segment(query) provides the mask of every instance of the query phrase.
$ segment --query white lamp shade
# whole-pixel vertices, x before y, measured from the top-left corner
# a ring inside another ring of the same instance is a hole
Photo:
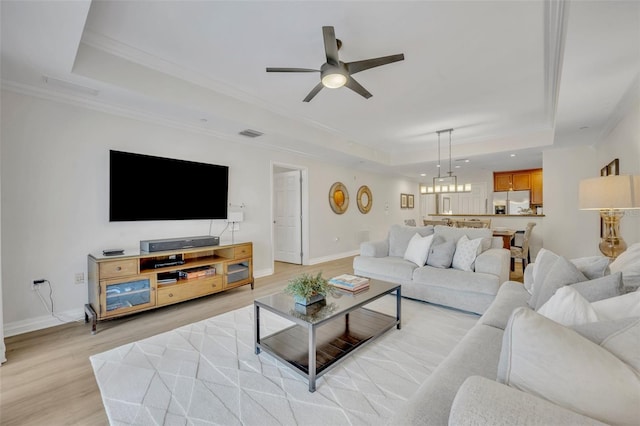
[[[244,215],[242,211],[230,211],[229,213],[228,211],[228,216],[227,221],[230,222],[234,223],[243,222],[244,218]]]
[[[579,186],[579,209],[584,210],[628,209],[640,209],[640,176],[622,175],[614,175],[610,176],[592,178],[581,180]]]

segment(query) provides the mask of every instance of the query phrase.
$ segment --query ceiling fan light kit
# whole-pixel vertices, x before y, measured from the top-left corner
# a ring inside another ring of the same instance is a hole
[[[327,61],[321,66],[320,70],[305,68],[269,67],[265,68],[267,72],[283,72],[287,73],[298,72],[320,72],[320,81],[303,100],[303,102],[308,102],[312,100],[323,87],[332,88],[339,88],[345,86],[367,99],[373,96],[351,76],[352,75],[368,69],[395,62],[404,60],[404,54],[399,54],[346,63],[339,60],[338,51],[342,45],[341,41],[335,37],[334,27],[330,26],[323,26],[323,35],[326,57]]]

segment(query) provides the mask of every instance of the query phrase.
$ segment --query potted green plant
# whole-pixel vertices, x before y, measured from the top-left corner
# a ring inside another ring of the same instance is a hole
[[[327,280],[322,277],[322,273],[320,272],[315,276],[313,276],[305,273],[290,280],[284,292],[293,296],[295,303],[306,306],[324,299],[327,293],[332,292],[332,287]]]

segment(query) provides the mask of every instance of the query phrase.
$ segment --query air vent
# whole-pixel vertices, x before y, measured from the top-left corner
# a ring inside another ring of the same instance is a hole
[[[260,136],[264,134],[263,133],[255,130],[249,129],[247,129],[240,132],[238,133],[241,135],[252,138],[255,138]]]

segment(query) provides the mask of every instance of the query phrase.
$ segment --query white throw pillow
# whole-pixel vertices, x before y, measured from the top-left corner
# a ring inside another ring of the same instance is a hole
[[[404,255],[404,259],[408,260],[414,263],[418,266],[421,267],[425,265],[428,255],[430,246],[433,239],[433,234],[423,238],[420,234],[416,233],[410,240],[406,251]]]
[[[458,241],[456,245],[456,249],[453,257],[452,264],[453,268],[465,271],[473,271],[476,258],[481,251],[482,238],[478,238],[471,240],[464,234]]]
[[[515,309],[504,332],[502,349],[498,371],[498,380],[510,386],[541,397],[561,406],[609,424],[626,425],[636,425],[640,416],[640,373],[606,349],[599,346],[570,329],[554,322],[527,308],[522,307]],[[613,345],[620,344],[620,341],[614,341]]]
[[[573,288],[570,286],[566,286],[557,290],[555,294],[545,303],[543,304],[537,312],[542,315],[558,323],[566,326],[570,326],[583,324],[598,321],[598,316],[592,305]]]
[[[600,319],[601,320],[616,320],[631,317],[640,316],[640,292],[636,291],[631,293],[594,302],[591,305]]]

